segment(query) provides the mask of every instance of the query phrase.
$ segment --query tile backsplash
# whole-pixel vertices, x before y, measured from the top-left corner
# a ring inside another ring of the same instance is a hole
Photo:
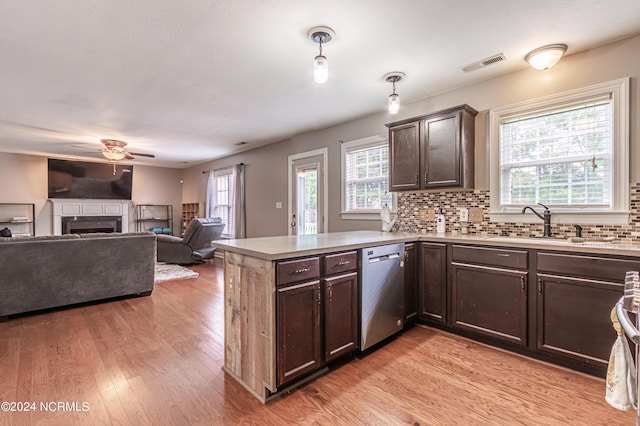
[[[446,219],[447,232],[461,232],[461,225],[467,225],[468,233],[473,234],[501,235],[508,234],[512,236],[530,236],[543,235],[543,222],[536,217],[532,219],[532,223],[490,222],[489,217],[490,199],[488,190],[477,190],[466,192],[444,192],[398,193],[398,214],[394,230],[405,232],[436,232],[436,220],[424,220],[424,209],[442,209]],[[584,237],[614,237],[618,239],[640,240],[640,183],[633,183],[630,188],[630,223],[626,225],[582,225]],[[476,208],[482,210],[482,222],[467,222],[463,224],[459,221],[459,208]],[[552,232],[553,236],[567,237],[575,235],[575,228],[570,224],[558,224],[552,223]],[[420,216],[423,211],[422,221]]]

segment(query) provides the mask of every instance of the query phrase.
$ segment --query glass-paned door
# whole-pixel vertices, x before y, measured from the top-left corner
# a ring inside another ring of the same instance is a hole
[[[307,235],[320,233],[324,232],[322,216],[324,211],[322,195],[324,192],[322,187],[323,183],[322,174],[322,156],[314,156],[293,161],[291,165],[292,186],[292,194],[291,205],[296,207],[293,210],[290,224],[292,235]]]

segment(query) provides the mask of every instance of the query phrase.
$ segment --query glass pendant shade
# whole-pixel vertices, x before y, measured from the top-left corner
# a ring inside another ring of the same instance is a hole
[[[396,114],[399,112],[400,106],[400,99],[398,94],[394,93],[393,93],[389,96],[388,103],[388,112],[391,114]]]
[[[326,57],[322,55],[319,55],[314,58],[313,74],[315,82],[320,84],[324,83],[328,81],[328,63]]]
[[[126,157],[126,153],[124,151],[112,148],[110,149],[106,149],[102,151],[103,156],[109,160],[112,161],[118,161],[123,159]]]

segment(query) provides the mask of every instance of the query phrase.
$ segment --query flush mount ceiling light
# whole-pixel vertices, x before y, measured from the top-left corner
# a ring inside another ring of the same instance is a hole
[[[395,84],[403,78],[405,77],[405,74],[401,72],[389,72],[383,76],[384,80],[392,83],[393,87],[392,93],[389,97],[388,102],[388,112],[391,114],[396,114],[399,112],[400,104],[400,99],[398,94],[396,94],[396,89]]]
[[[557,64],[566,51],[568,46],[564,44],[552,44],[535,49],[526,55],[525,60],[534,68],[540,70],[545,70],[550,68]]]
[[[328,64],[327,59],[322,52],[322,47],[323,43],[327,43],[335,37],[335,33],[331,28],[323,26],[312,27],[308,32],[308,35],[311,40],[319,44],[319,55],[314,58],[313,75],[316,83],[325,83],[328,79]]]

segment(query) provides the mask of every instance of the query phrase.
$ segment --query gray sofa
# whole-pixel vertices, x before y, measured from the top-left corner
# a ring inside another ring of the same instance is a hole
[[[117,233],[71,234],[55,236],[0,238],[0,320],[15,314],[128,295],[150,295],[154,287],[154,279],[156,248],[156,235],[151,232],[135,233]]]

